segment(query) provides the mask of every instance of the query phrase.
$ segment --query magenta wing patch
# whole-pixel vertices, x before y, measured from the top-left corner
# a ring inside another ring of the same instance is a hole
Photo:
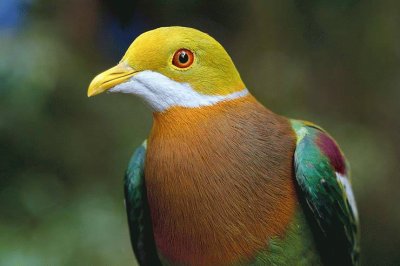
[[[332,166],[334,167],[335,171],[343,175],[345,175],[346,171],[346,165],[344,157],[342,153],[335,142],[328,135],[321,132],[318,136],[316,141],[318,146],[322,151],[329,159]]]

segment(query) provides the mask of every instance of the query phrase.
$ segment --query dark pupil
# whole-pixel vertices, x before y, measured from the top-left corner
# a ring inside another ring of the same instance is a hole
[[[179,56],[179,62],[183,64],[187,62],[188,62],[189,58],[188,54],[186,52],[182,51]]]

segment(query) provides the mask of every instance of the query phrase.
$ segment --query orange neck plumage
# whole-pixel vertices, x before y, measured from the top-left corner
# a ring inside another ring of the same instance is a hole
[[[159,251],[164,258],[171,262],[183,265],[223,265],[246,260],[265,248],[270,237],[283,235],[295,209],[296,199],[293,176],[293,164],[292,157],[295,144],[294,136],[287,120],[270,112],[250,96],[201,108],[173,108],[165,112],[154,115],[154,123],[148,143],[145,173],[149,204],[151,211],[155,240]]]

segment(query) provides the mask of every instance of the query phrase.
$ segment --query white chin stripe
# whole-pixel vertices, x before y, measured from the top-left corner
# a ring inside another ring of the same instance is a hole
[[[248,95],[248,91],[245,87],[243,90],[222,96],[205,95],[197,92],[187,83],[179,83],[157,72],[149,71],[142,71],[132,77],[127,81],[116,86],[109,90],[111,92],[117,92],[134,94],[144,99],[154,111],[162,112],[173,106],[178,106],[192,108],[213,105],[219,102],[235,99]]]

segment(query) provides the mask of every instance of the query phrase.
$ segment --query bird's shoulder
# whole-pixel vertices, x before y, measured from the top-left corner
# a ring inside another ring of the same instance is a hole
[[[353,265],[358,263],[359,259],[359,236],[358,213],[351,185],[349,166],[347,161],[335,140],[322,128],[310,122],[295,120],[291,120],[292,127],[296,135],[296,147],[294,155],[295,177],[299,190],[300,201],[304,204],[311,222],[315,224],[315,233],[320,240],[327,245],[323,250],[327,257],[345,265]]]

